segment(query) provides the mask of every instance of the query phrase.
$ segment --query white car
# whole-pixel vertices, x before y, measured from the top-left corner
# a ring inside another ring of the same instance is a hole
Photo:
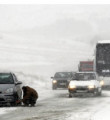
[[[102,87],[100,83],[99,79],[96,73],[94,72],[76,72],[75,76],[70,82],[68,88],[69,93],[69,97],[71,97],[78,93],[93,93],[95,95],[101,95]]]

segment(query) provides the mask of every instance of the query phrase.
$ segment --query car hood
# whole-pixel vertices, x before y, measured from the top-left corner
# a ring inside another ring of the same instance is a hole
[[[14,88],[14,84],[0,84],[0,92],[2,92],[10,88]]]
[[[87,81],[86,79],[86,81],[82,80],[79,81],[75,80],[74,81],[70,81],[75,85],[78,86],[82,86],[95,85],[95,80],[91,80]]]

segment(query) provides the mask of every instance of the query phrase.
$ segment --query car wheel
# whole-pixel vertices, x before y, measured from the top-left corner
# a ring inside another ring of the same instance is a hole
[[[102,92],[102,91],[97,88],[94,92],[95,97],[96,96],[100,96]]]
[[[72,94],[70,92],[69,94],[69,98],[72,98]]]
[[[98,95],[98,89],[95,89],[94,94],[93,92],[94,96],[96,96]]]
[[[102,92],[102,88],[99,92],[98,90],[98,95],[101,96]]]
[[[101,96],[102,92],[99,92],[98,95]]]
[[[54,90],[58,89],[57,88],[57,87],[53,85],[52,88]]]
[[[10,106],[16,106],[16,102],[12,102]]]
[[[14,93],[14,97],[13,95],[14,99],[14,102],[11,103],[12,106],[16,106],[19,105],[15,102],[20,99],[19,98],[19,97],[17,93]],[[19,104],[21,104],[20,102]]]

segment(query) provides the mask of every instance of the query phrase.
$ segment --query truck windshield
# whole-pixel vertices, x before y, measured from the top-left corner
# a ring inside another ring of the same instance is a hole
[[[12,75],[9,73],[0,73],[0,84],[13,84],[14,82]]]
[[[92,80],[96,79],[96,78],[95,74],[89,73],[76,73],[75,78],[73,79],[80,80]]]

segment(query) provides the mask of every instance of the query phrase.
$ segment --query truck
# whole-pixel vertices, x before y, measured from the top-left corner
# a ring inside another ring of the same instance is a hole
[[[93,60],[91,61],[80,61],[79,64],[79,72],[85,72],[90,71],[94,71],[94,61]]]
[[[103,86],[102,85],[103,89],[109,89],[110,91],[110,40],[99,40],[96,45],[95,50],[95,70],[99,77]]]

